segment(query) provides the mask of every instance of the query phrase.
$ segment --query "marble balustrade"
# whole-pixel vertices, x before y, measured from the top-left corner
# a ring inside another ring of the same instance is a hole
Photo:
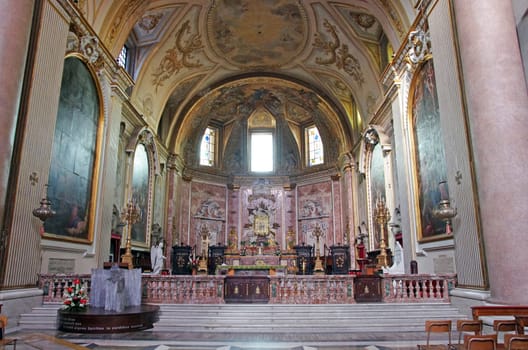
[[[354,276],[344,275],[312,275],[306,276],[298,275],[270,276],[270,298],[269,303],[278,304],[340,304],[355,303],[354,296]],[[194,304],[224,304],[224,276],[216,275],[198,275],[194,276],[170,275],[154,275],[142,274],[142,303]],[[450,301],[449,291],[455,286],[456,274],[446,274],[430,275],[426,274],[408,275],[393,275],[383,274],[381,280],[382,302],[397,303],[406,303],[413,302],[417,303],[446,302]],[[62,303],[64,290],[72,284],[74,279],[78,278],[90,294],[91,275],[87,274],[41,274],[37,285],[43,290],[43,302]]]

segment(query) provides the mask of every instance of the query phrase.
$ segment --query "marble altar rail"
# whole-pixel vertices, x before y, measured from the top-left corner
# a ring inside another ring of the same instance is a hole
[[[342,304],[355,303],[354,294],[354,276],[344,275],[313,275],[307,276],[295,275],[277,276],[270,276],[270,298],[269,303],[278,304]],[[181,304],[224,304],[224,280],[225,276],[209,275],[184,276],[180,275],[154,275],[142,274],[142,302],[146,303]],[[383,274],[381,278],[381,301],[388,303],[407,303],[412,302],[419,303],[446,302],[450,301],[449,291],[455,286],[456,274],[443,274],[391,275]],[[91,274],[40,274],[38,284],[39,288],[43,290],[43,301],[62,303],[64,291],[73,284],[74,279],[79,279],[90,294]]]
[[[392,275],[384,274],[382,279],[383,299],[384,302],[398,303],[418,302],[449,302],[450,298],[449,291],[455,287],[456,279],[456,274],[436,274],[432,275],[428,274],[396,275]]]

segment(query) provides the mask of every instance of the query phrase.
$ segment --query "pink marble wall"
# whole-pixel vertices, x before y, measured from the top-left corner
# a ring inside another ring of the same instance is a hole
[[[343,219],[341,186],[339,181],[332,181],[333,193],[332,191],[333,197],[333,207],[332,214],[334,222],[333,230],[334,236],[333,234],[334,243],[339,244],[339,243],[343,244],[344,240],[344,232],[345,232],[343,228],[346,224]]]
[[[180,197],[181,204],[180,209],[180,243],[187,244],[194,246],[195,242],[189,234],[189,223],[190,211],[188,198],[190,197],[191,183],[186,181],[180,181],[181,188]]]
[[[298,220],[298,242],[310,245],[315,245],[316,240],[312,235],[317,225],[319,226],[325,236],[320,239],[320,248],[322,253],[323,244],[329,246],[334,244],[333,233],[334,224],[333,215],[333,200],[332,181],[328,181],[301,186],[298,186],[298,198],[297,202]]]
[[[210,245],[214,245],[220,243],[225,245],[226,239],[226,223],[227,201],[227,190],[225,186],[205,183],[192,182],[190,196],[190,225],[189,230],[191,241],[197,246],[197,253],[202,251],[202,247],[200,235],[202,228],[207,228],[210,240]]]
[[[239,220],[240,212],[239,214],[240,202],[240,195],[241,195],[240,191],[231,188],[228,192],[227,227],[228,235],[233,229],[236,233],[237,241],[237,249],[239,249],[238,243],[240,240],[241,230],[239,226]]]
[[[253,234],[253,219],[255,211],[264,210],[269,218],[269,223],[282,252],[287,249],[287,236],[289,229],[296,233],[296,244],[304,243],[314,245],[316,239],[311,235],[317,223],[325,234],[320,240],[321,255],[324,245],[330,246],[339,243],[343,243],[344,223],[342,212],[342,192],[340,182],[329,179],[318,183],[297,186],[295,189],[286,189],[282,186],[259,181],[252,185],[247,185],[228,189],[226,186],[201,182],[180,182],[178,194],[181,238],[179,242],[193,246],[196,245],[197,253],[201,253],[200,229],[204,224],[212,234],[210,245],[220,243],[228,246],[228,234],[233,228],[236,233],[240,249],[240,241],[249,242]]]

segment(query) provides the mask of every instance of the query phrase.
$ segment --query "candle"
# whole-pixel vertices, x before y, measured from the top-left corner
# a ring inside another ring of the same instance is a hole
[[[447,185],[446,181],[441,181],[439,184],[440,200],[448,200],[449,198]]]

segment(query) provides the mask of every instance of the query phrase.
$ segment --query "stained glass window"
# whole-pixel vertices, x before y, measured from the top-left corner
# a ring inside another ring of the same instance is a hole
[[[323,149],[323,145],[317,127],[313,126],[306,128],[306,132],[308,151],[308,165],[312,166],[320,164],[323,164],[324,160]]]
[[[125,46],[124,45],[120,52],[118,57],[117,60],[118,65],[126,69],[127,60],[128,52],[128,48]]]
[[[207,127],[202,138],[201,146],[200,151],[200,165],[209,166],[214,166],[215,162],[217,132],[214,128]]]

